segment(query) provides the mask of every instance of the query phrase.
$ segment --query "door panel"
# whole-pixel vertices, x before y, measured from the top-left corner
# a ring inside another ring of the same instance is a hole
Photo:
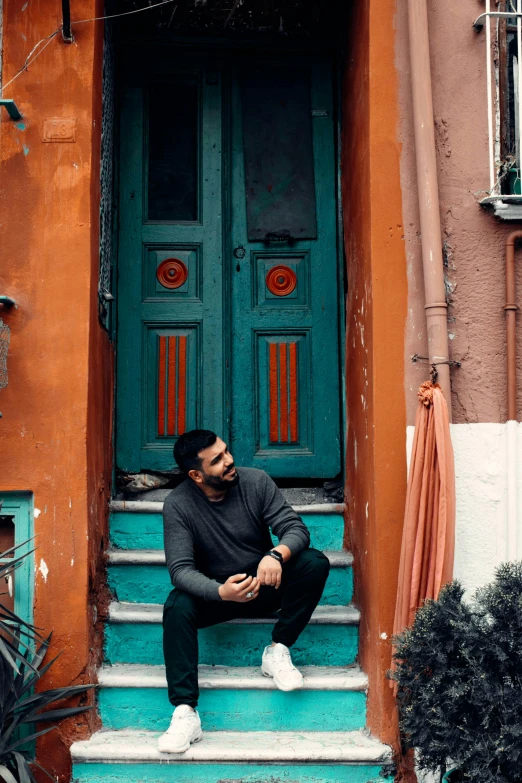
[[[286,60],[241,59],[237,53],[223,66],[210,56],[184,53],[179,58],[157,52],[126,68],[128,82],[121,97],[116,449],[118,468],[127,471],[172,469],[172,447],[181,433],[198,426],[213,429],[229,441],[237,464],[263,468],[276,477],[333,477],[340,471],[340,435],[337,260],[334,128],[331,64],[325,58],[290,55]]]
[[[224,432],[223,282],[222,277],[222,173],[221,88],[219,79],[208,79],[205,58],[184,58],[183,67],[161,77],[141,71],[123,92],[121,113],[120,212],[118,279],[117,410],[117,466],[124,471],[173,468],[172,447],[177,437],[188,428],[205,427]]]
[[[232,276],[232,449],[237,464],[260,467],[277,477],[334,477],[340,470],[340,430],[338,340],[338,294],[334,136],[332,78],[329,63],[319,58],[293,58],[291,70],[283,63],[245,61],[238,67],[232,90],[232,246],[235,250]],[[245,83],[259,87],[256,124],[255,90],[245,90]]]

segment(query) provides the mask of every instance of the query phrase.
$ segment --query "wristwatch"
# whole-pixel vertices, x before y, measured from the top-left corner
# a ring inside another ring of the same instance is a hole
[[[280,564],[282,565],[284,561],[283,555],[279,552],[275,550],[270,550],[264,555],[266,556],[270,556],[279,561]]]

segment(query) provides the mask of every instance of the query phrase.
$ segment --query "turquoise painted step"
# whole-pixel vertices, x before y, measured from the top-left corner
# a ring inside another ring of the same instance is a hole
[[[110,534],[111,546],[120,549],[163,549],[162,519],[161,515],[163,503],[159,502],[133,501],[111,501]],[[343,516],[344,504],[318,504],[306,506],[294,506],[295,510],[302,516],[311,533],[312,546],[322,550],[341,550],[343,545],[344,520]]]
[[[180,764],[108,764],[99,763],[87,764],[76,763],[73,767],[73,783],[152,783],[231,783],[385,783],[394,779],[381,776],[381,765],[356,764],[343,766],[336,764],[297,764],[289,765],[272,764],[268,765],[248,764]]]
[[[204,729],[210,731],[240,731],[247,725],[249,731],[344,731],[361,729],[365,726],[367,677],[356,667],[348,668],[305,667],[301,669],[305,679],[304,689],[287,694],[277,690],[271,678],[263,677],[258,667],[203,667],[199,668],[200,698],[198,707]],[[164,667],[126,665],[102,668],[99,674],[100,689],[98,693],[100,715],[105,729],[123,729],[127,728],[165,731],[169,725],[171,710],[167,695]]]
[[[163,662],[161,621],[162,607],[154,605],[121,604],[113,603],[110,612],[110,619],[105,632],[105,658],[108,663],[131,663],[159,665]],[[316,610],[309,624],[292,649],[293,660],[298,664],[305,665],[345,666],[354,662],[357,653],[359,613],[352,606],[342,607],[321,607]],[[202,630],[198,634],[200,663],[230,666],[258,666],[263,648],[270,642],[273,619],[233,621]]]
[[[108,584],[113,595],[118,601],[131,602],[164,603],[172,587],[165,563],[163,550],[111,550],[109,553]],[[340,605],[350,603],[353,594],[352,557],[349,552],[326,552],[332,567],[321,601],[321,605]]]
[[[194,745],[181,756],[161,754],[156,749],[158,733],[134,731],[103,731],[93,735],[90,740],[74,743],[71,748],[74,780],[83,783],[148,783],[152,780],[156,783],[266,783],[361,783],[378,780],[382,765],[389,762],[391,750],[363,732],[205,732],[202,741]]]

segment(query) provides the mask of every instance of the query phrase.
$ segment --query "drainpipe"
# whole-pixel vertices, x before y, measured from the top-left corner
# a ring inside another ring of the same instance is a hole
[[[517,240],[522,239],[522,230],[511,232],[507,237],[505,250],[506,264],[506,303],[505,307],[506,317],[507,359],[507,406],[508,410],[507,421],[507,483],[508,495],[506,545],[506,559],[511,560],[521,556],[522,552],[517,552],[517,545],[522,550],[522,541],[517,542],[517,407],[516,394],[517,390],[516,367],[516,312],[518,308],[516,304],[515,277],[515,244]]]
[[[422,251],[429,362],[436,365],[438,376],[448,407],[449,416],[451,422],[451,393],[449,363],[449,348],[447,322],[447,307],[443,265],[434,128],[430,62],[430,55],[426,0],[408,0],[409,37],[417,179]]]

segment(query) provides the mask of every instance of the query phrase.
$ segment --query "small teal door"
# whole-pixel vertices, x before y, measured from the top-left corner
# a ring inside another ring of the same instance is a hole
[[[121,98],[120,143],[116,448],[118,469],[129,471],[172,468],[172,446],[183,431],[196,427],[212,428],[229,441],[238,465],[262,467],[277,477],[334,477],[340,470],[339,336],[334,131],[331,64],[324,58],[291,56],[280,61],[195,55],[167,56],[160,51],[129,60]]]

